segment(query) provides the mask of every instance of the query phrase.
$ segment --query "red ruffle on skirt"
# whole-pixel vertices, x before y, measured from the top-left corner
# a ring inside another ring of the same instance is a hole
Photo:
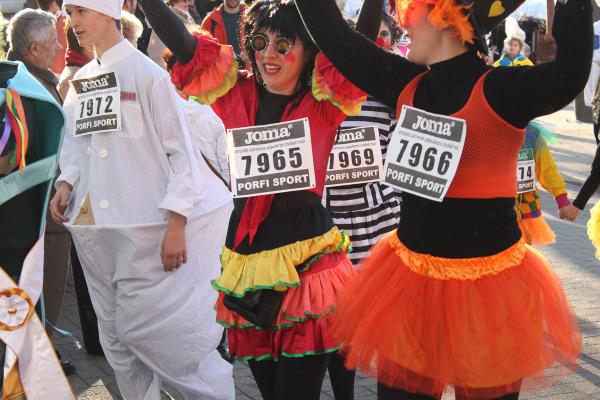
[[[300,286],[287,289],[275,329],[264,330],[257,327],[223,305],[223,292],[220,293],[217,303],[217,321],[228,329],[229,348],[231,355],[243,360],[252,359],[259,360],[272,358],[277,360],[280,356],[291,357],[299,357],[336,351],[341,344],[332,338],[329,332],[333,319],[332,310],[335,305],[336,295],[349,277],[355,273],[351,263],[343,251],[324,255],[312,264],[311,269],[300,274]]]
[[[385,385],[432,396],[439,396],[448,384],[464,389],[463,393],[470,398],[490,399],[519,390],[519,380],[535,375],[543,379],[543,369],[557,363],[573,368],[582,345],[577,320],[567,300],[557,277],[546,262],[535,250],[521,242],[497,255],[474,259],[445,259],[411,252],[400,243],[394,231],[382,239],[362,265],[359,273],[348,281],[338,298],[337,317],[333,327],[333,335],[345,345],[347,367],[365,370]]]
[[[529,244],[542,246],[543,245],[551,244],[555,242],[555,235],[543,216],[531,218],[524,218],[519,220],[519,224],[525,241]]]

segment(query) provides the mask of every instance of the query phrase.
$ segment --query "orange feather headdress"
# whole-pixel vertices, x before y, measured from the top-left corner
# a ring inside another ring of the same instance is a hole
[[[452,29],[455,36],[460,39],[462,43],[474,45],[480,50],[485,52],[487,48],[483,36],[518,8],[525,0],[396,0],[396,8],[399,22],[401,26],[405,26],[411,14],[418,6],[429,6],[431,10],[428,15],[428,21],[435,27],[439,29]]]
[[[460,39],[463,44],[472,44],[474,41],[474,30],[469,20],[469,16],[468,11],[469,5],[458,4],[455,0],[397,0],[397,12],[399,22],[402,27],[406,26],[410,18],[412,12],[419,6],[428,6],[432,8],[428,16],[428,21],[435,27],[440,30],[448,28],[452,29],[455,36]]]

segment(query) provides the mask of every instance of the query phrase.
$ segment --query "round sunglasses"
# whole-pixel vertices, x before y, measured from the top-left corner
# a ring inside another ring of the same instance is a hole
[[[269,45],[272,44],[277,52],[282,55],[288,54],[291,50],[293,46],[289,39],[284,37],[280,37],[276,38],[274,42],[269,42],[267,36],[260,34],[255,34],[251,39],[250,44],[253,50],[258,52],[262,52],[266,50]]]

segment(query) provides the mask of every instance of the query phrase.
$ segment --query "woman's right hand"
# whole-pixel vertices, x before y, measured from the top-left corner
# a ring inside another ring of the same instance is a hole
[[[58,186],[57,190],[54,196],[50,202],[50,209],[51,215],[54,221],[59,224],[64,224],[62,223],[67,222],[70,220],[63,214],[69,202],[71,196],[72,190],[72,186],[68,183],[64,181],[61,181]]]

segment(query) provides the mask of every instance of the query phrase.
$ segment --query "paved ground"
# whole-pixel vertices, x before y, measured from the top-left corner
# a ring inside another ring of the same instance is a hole
[[[555,217],[554,201],[545,193],[542,200],[548,221],[557,234],[558,243],[541,251],[549,259],[561,278],[567,293],[580,319],[584,340],[584,349],[576,371],[551,388],[523,395],[522,399],[548,399],[557,400],[600,399],[600,262],[594,258],[594,249],[586,237],[585,225],[589,216],[589,209],[599,198],[594,198],[575,224],[561,221]],[[120,399],[115,380],[110,368],[103,357],[87,355],[79,342],[80,332],[73,287],[69,285],[67,291],[59,326],[75,333],[73,338],[53,338],[64,357],[76,363],[78,372],[69,378],[73,388],[81,399],[91,400]],[[569,183],[569,190],[572,198],[586,177],[595,151],[595,145],[590,124],[575,123],[573,110],[568,108],[543,119],[554,124],[558,133],[559,142],[551,148],[559,166]],[[246,365],[238,362],[235,368],[236,396],[237,400],[261,399],[256,386]],[[376,386],[371,379],[359,376],[356,381],[356,400],[376,399]],[[334,398],[328,379],[324,384],[321,399]],[[451,393],[446,393],[444,400],[452,398]]]

